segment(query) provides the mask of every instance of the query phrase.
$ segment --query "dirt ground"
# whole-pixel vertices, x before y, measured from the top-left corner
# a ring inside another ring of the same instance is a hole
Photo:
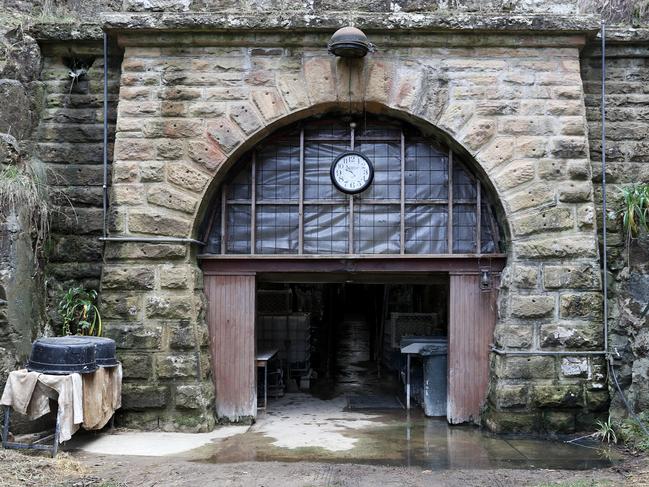
[[[482,469],[427,470],[417,467],[389,467],[369,465],[297,462],[248,462],[228,464],[217,464],[159,457],[138,457],[102,456],[84,453],[62,453],[54,460],[44,455],[10,451],[0,451],[0,486],[122,487],[167,486],[195,486],[292,487],[323,486],[340,487],[439,486],[468,487],[543,486],[589,487],[602,486],[649,486],[649,458],[635,456],[625,453],[625,460],[611,468],[585,471],[553,470]]]

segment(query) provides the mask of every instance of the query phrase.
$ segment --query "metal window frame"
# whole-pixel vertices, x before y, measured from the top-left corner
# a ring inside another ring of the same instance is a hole
[[[242,170],[250,170],[250,199],[240,199],[228,198],[228,179],[222,185],[217,204],[220,205],[220,232],[221,242],[220,255],[257,255],[256,211],[258,206],[272,205],[298,206],[298,243],[296,252],[282,255],[304,256],[316,254],[304,254],[305,231],[304,224],[305,205],[319,205],[346,206],[348,222],[348,254],[330,254],[339,257],[353,257],[364,255],[356,251],[358,247],[358,238],[355,234],[354,214],[356,205],[398,206],[400,211],[399,232],[399,251],[395,254],[376,254],[380,255],[408,255],[406,247],[406,213],[408,205],[435,206],[447,206],[446,238],[447,248],[445,253],[424,255],[465,255],[484,256],[495,255],[499,250],[500,234],[493,210],[488,213],[489,224],[495,246],[494,253],[482,254],[482,222],[483,202],[489,204],[481,180],[456,158],[455,154],[449,147],[445,150],[447,157],[447,198],[430,199],[407,198],[405,193],[406,159],[406,147],[408,142],[425,142],[439,150],[440,146],[427,139],[419,136],[407,137],[402,125],[398,139],[392,135],[359,137],[356,133],[355,124],[350,124],[348,138],[332,137],[306,137],[304,122],[299,128],[299,183],[297,199],[285,199],[261,200],[257,199],[257,148],[253,149],[247,165]],[[354,151],[357,141],[379,143],[400,143],[400,195],[399,199],[381,198],[362,199],[360,195],[351,195],[346,199],[305,199],[305,148],[307,143],[316,142],[323,142],[335,144],[349,144],[350,149]],[[235,254],[227,252],[228,222],[228,208],[232,205],[250,205],[250,254]],[[470,205],[475,207],[476,222],[474,232],[475,252],[470,254],[463,252],[454,252],[454,220],[453,215],[454,205]],[[460,165],[476,186],[476,199],[454,199],[454,172],[456,165]],[[296,143],[295,135],[274,137],[270,142],[285,142]],[[212,234],[215,218],[211,213],[204,240]]]

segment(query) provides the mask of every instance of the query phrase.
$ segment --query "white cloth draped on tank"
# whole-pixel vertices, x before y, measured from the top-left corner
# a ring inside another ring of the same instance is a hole
[[[57,401],[58,406],[57,419],[60,428],[59,442],[68,441],[81,425],[86,430],[100,429],[106,425],[116,410],[121,407],[122,367],[119,363],[116,367],[100,367],[94,372],[85,374],[73,373],[65,375],[44,374],[21,369],[10,373],[0,401],[0,405],[11,407],[14,411],[24,415],[30,420],[39,418],[50,412],[50,399]]]

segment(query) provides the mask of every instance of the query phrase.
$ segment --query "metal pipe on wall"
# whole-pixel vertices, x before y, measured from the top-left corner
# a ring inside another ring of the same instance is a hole
[[[190,238],[178,237],[127,237],[116,236],[112,237],[102,237],[98,240],[109,242],[124,242],[147,243],[171,243],[184,244],[189,243],[204,246],[205,242]]]
[[[108,33],[104,31],[103,36],[103,182],[102,186],[103,192],[103,235],[99,240],[103,241],[122,242],[159,243],[172,243],[205,245],[205,243],[195,239],[189,238],[167,237],[108,237],[108,217],[107,213],[108,207],[108,110],[108,58],[109,54],[108,39]]]
[[[103,186],[103,238],[107,237],[108,233],[107,222],[108,191],[107,187],[108,177],[108,35],[105,31],[103,34],[103,106]]]

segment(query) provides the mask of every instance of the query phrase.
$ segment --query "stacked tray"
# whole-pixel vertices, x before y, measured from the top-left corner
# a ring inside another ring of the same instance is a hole
[[[33,343],[30,358],[27,365],[27,370],[48,374],[61,375],[75,373],[92,373],[99,367],[111,367],[117,365],[115,341],[111,339],[98,337],[74,336],[65,337],[51,337],[39,338]]]

